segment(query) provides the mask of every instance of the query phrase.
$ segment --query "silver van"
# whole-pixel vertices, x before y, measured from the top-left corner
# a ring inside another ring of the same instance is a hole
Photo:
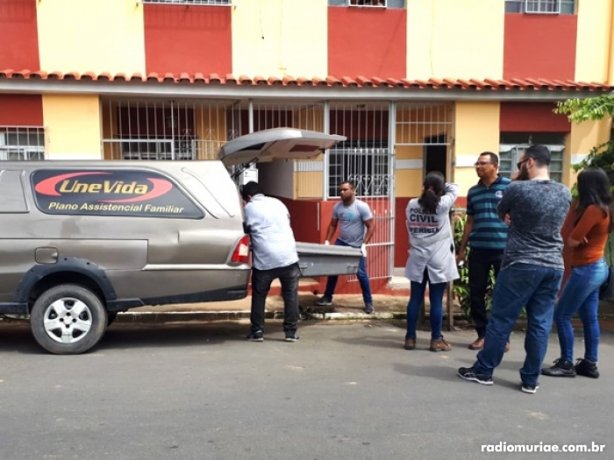
[[[82,353],[90,349],[101,339],[108,324],[118,312],[145,305],[233,300],[247,296],[250,267],[249,237],[244,233],[242,205],[236,184],[226,168],[285,158],[307,158],[315,156],[339,141],[342,137],[288,128],[280,128],[241,137],[227,143],[220,152],[220,161],[80,161],[0,162],[0,303],[0,314],[30,315],[31,330],[38,343],[49,352],[60,354]],[[299,253],[305,276],[356,273],[360,253],[356,250],[300,242]]]

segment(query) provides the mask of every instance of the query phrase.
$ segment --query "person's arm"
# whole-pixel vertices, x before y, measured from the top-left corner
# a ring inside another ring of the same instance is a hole
[[[459,263],[465,260],[465,255],[469,237],[471,232],[472,232],[474,219],[472,215],[467,215],[462,238],[458,248],[456,257],[457,263]]]
[[[590,204],[585,210],[582,216],[574,227],[567,239],[566,243],[569,247],[574,248],[583,244],[588,244],[587,235],[592,228],[596,226],[603,217],[602,211],[596,206]]]
[[[497,212],[501,220],[502,220],[508,225],[510,224],[510,220],[509,213],[511,209],[511,203],[513,199],[513,184],[510,184],[507,189],[503,193],[503,195],[497,206]]]
[[[441,197],[439,205],[447,208],[451,208],[455,201],[458,195],[458,191],[459,187],[457,184],[451,183],[445,183],[445,194]]]
[[[337,219],[333,216],[329,224],[326,235],[325,240],[325,244],[328,244],[334,235],[337,228],[338,223],[338,219]]]
[[[366,228],[366,233],[364,239],[364,244],[368,244],[370,240],[371,240],[375,230],[374,219],[372,218],[363,222]]]

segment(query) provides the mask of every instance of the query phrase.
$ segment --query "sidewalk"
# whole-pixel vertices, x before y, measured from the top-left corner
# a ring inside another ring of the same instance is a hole
[[[401,276],[393,276],[383,294],[373,294],[374,314],[368,315],[363,312],[364,305],[361,294],[342,294],[334,296],[333,305],[329,307],[320,307],[316,305],[319,295],[313,292],[319,284],[308,278],[301,278],[299,289],[299,303],[302,315],[305,319],[322,320],[404,320],[406,316],[406,308],[409,297],[409,281]],[[117,321],[126,322],[136,321],[143,322],[225,321],[229,321],[249,319],[250,313],[251,296],[235,301],[164,305],[139,307],[118,314]],[[274,282],[266,304],[266,319],[283,319],[283,300],[279,294],[279,285]],[[614,303],[600,302],[600,323],[603,331],[614,331]],[[463,328],[468,326],[467,318],[456,305],[453,309],[453,325]],[[444,330],[448,329],[447,317],[444,317]],[[444,316],[448,312],[444,304]],[[580,322],[575,322],[577,326],[581,327]],[[425,308],[428,314],[428,302]],[[523,323],[522,318],[518,323]]]

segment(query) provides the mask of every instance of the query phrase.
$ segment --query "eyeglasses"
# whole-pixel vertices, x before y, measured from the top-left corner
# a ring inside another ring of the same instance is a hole
[[[518,170],[519,169],[520,169],[522,165],[523,164],[529,160],[530,158],[531,157],[527,157],[520,161],[516,164]]]
[[[492,164],[491,162],[481,161],[476,161],[474,164],[474,166],[484,166]]]

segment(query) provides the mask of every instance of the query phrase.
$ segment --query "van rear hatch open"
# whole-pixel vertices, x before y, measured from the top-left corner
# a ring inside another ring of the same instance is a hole
[[[218,157],[227,167],[279,160],[302,160],[314,158],[323,153],[337,143],[346,140],[345,136],[326,134],[319,132],[289,128],[275,128],[245,135],[229,141],[220,149]],[[297,250],[299,257],[299,266],[303,277],[353,274],[357,273],[361,255],[360,249],[350,247],[301,242],[297,242]]]

